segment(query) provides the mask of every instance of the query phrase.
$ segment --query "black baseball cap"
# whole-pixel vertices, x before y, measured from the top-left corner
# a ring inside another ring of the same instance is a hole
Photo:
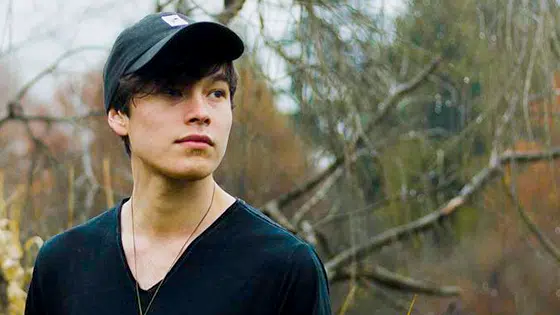
[[[186,16],[179,13],[163,12],[148,15],[136,23],[121,32],[114,43],[103,71],[104,89],[104,100],[106,112],[108,112],[121,77],[135,72],[145,66],[157,56],[163,57],[194,59],[198,57],[213,58],[217,61],[223,62],[232,61],[238,58],[243,54],[244,48],[243,40],[233,31],[220,23],[205,21],[197,22]]]

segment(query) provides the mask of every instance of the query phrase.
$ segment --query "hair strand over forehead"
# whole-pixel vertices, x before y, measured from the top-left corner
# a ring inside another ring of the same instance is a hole
[[[131,74],[121,77],[112,103],[110,107],[127,115],[130,115],[130,105],[133,101],[135,97],[152,95],[160,93],[170,88],[175,88],[179,86],[186,87],[191,86],[202,79],[222,71],[229,87],[230,99],[233,108],[234,104],[233,99],[237,88],[238,76],[232,61],[220,62],[210,62],[203,59],[197,60],[197,63],[189,62],[177,62],[177,59],[170,58],[165,60],[155,60],[139,70]],[[128,155],[131,155],[129,137],[122,137],[125,144],[125,149]]]

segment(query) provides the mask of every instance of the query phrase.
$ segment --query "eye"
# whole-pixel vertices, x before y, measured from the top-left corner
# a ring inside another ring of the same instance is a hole
[[[228,95],[227,94],[224,90],[218,89],[220,90],[215,90],[211,91],[210,96],[217,98],[224,98]]]
[[[164,89],[163,89],[162,93],[167,96],[172,97],[182,97],[183,95],[182,91],[176,88],[166,88]]]

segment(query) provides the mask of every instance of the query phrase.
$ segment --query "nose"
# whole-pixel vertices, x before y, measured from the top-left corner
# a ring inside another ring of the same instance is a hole
[[[185,117],[184,119],[186,124],[192,124],[209,125],[211,122],[209,110],[208,105],[204,97],[200,96],[193,96],[186,99],[185,110]]]

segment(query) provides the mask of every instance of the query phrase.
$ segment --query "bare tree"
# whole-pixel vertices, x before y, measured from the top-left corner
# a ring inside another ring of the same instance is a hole
[[[492,312],[496,304],[520,312],[536,307],[513,299],[522,293],[537,298],[558,285],[558,280],[548,282],[545,289],[515,278],[515,273],[541,254],[546,261],[526,272],[539,277],[541,270],[552,272],[560,260],[556,208],[560,146],[556,89],[560,87],[560,77],[557,71],[560,54],[557,21],[560,11],[555,1],[502,0],[457,2],[438,0],[410,2],[396,18],[366,1],[284,1],[275,4],[261,1],[224,0],[220,13],[209,13],[204,4],[187,0],[158,0],[153,8],[157,11],[172,9],[191,15],[204,14],[224,24],[247,25],[248,54],[241,68],[243,81],[240,102],[254,105],[239,109],[246,116],[265,108],[267,121],[258,123],[256,119],[238,120],[238,137],[251,140],[235,152],[220,174],[225,185],[243,197],[259,203],[266,215],[315,246],[324,262],[333,291],[333,302],[340,313],[354,314],[371,313],[371,304],[383,303],[376,312],[404,311],[413,294],[421,294],[414,311],[420,314],[436,310],[446,314],[462,314],[467,311]],[[39,234],[46,237],[111,205],[130,186],[130,176],[120,144],[88,140],[93,130],[100,137],[110,134],[103,127],[100,90],[90,87],[100,84],[99,70],[92,70],[89,89],[68,84],[59,106],[66,108],[64,115],[39,114],[29,109],[24,100],[30,88],[54,72],[63,59],[90,47],[66,52],[29,81],[20,85],[0,118],[0,130],[23,130],[31,150],[24,160],[24,186],[6,185],[8,191],[21,187],[22,210],[32,218],[24,237]],[[530,203],[523,193],[533,183],[525,179],[538,170],[551,181],[534,189],[537,195]],[[52,195],[67,193],[71,201],[50,200],[46,210],[28,201],[33,193]],[[291,117],[280,115],[273,107],[277,96],[290,97],[298,109]],[[70,214],[64,228],[41,218],[63,204]],[[263,59],[280,64],[285,77],[273,78]],[[53,138],[60,139],[82,145],[64,150],[53,150]],[[81,137],[62,132],[52,126],[65,125],[81,130]],[[559,305],[541,298],[540,311],[548,312]],[[282,35],[273,34],[277,21],[272,15],[288,27]],[[282,144],[293,138],[293,146],[282,151]],[[48,181],[55,182],[55,190],[47,191]],[[272,174],[280,179],[268,184]],[[256,5],[256,12],[245,12]]]

